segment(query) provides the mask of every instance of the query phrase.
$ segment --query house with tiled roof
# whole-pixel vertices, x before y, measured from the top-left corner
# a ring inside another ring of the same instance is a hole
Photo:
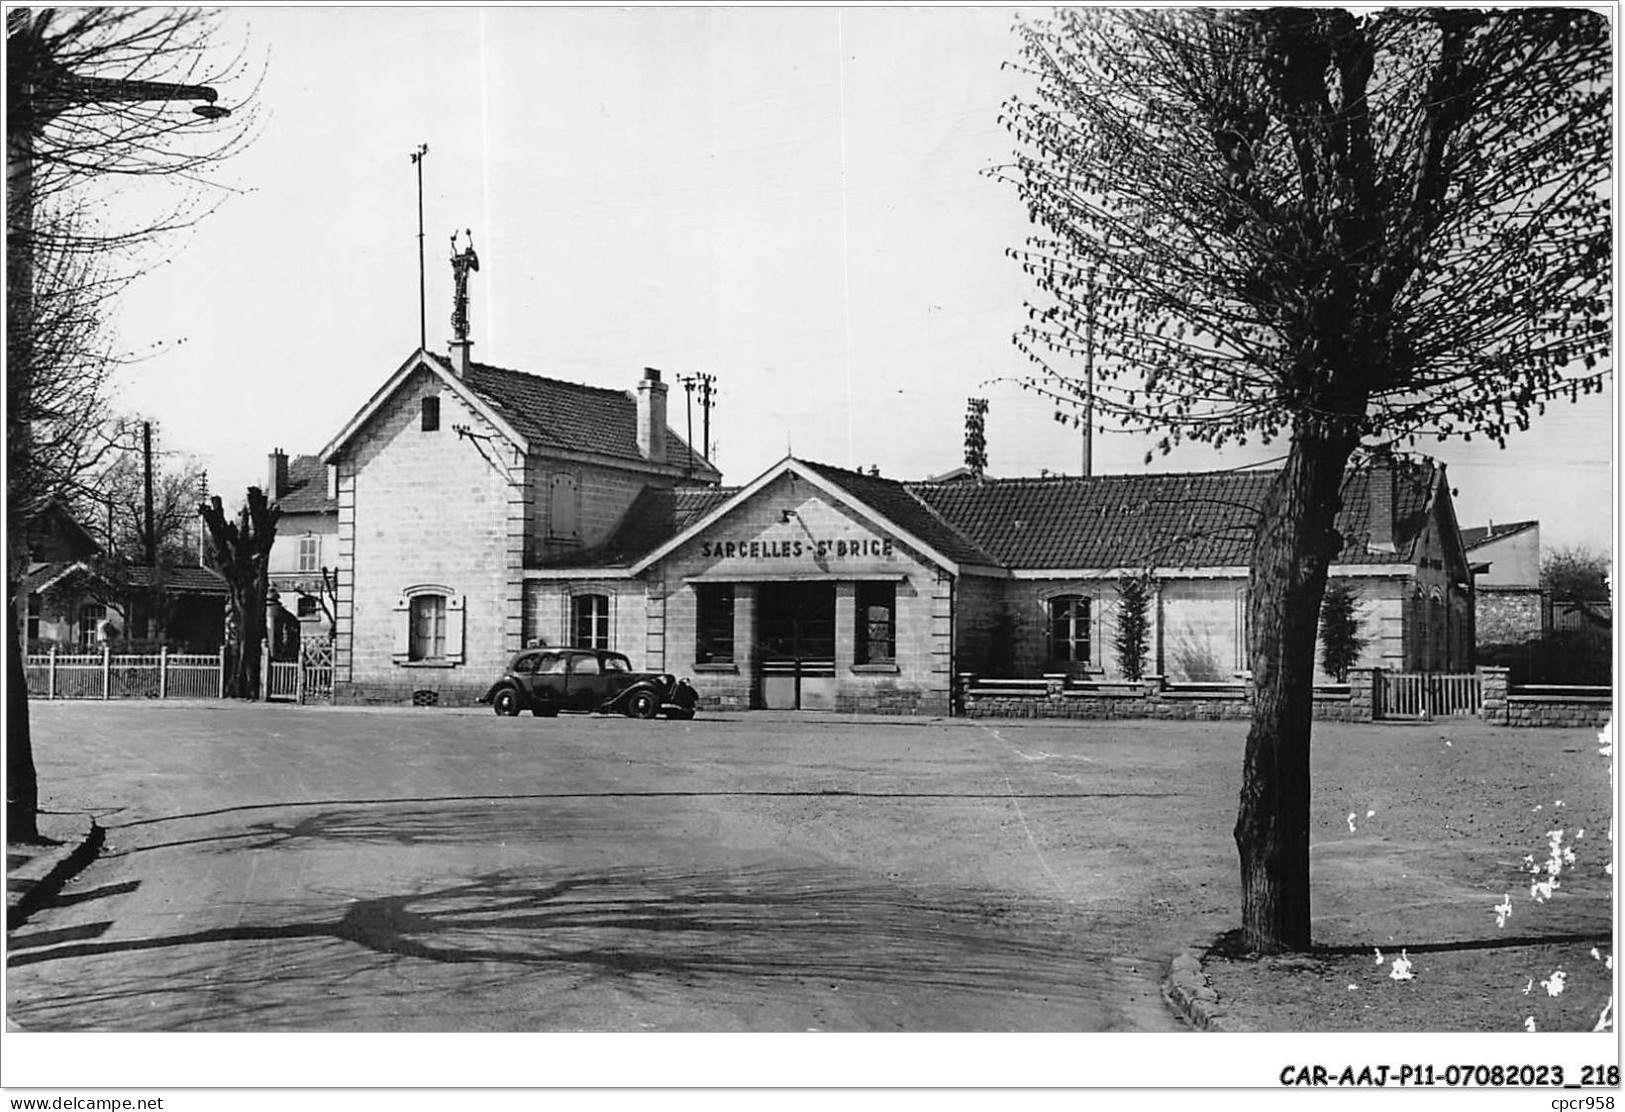
[[[266,489],[267,498],[282,511],[268,561],[268,583],[285,618],[297,628],[299,640],[332,636],[336,603],[335,578],[338,559],[338,505],[330,470],[316,454],[290,457],[279,448],[269,453]]]
[[[659,499],[679,486],[704,488],[721,480],[716,468],[667,426],[667,384],[658,370],[646,367],[632,390],[598,387],[473,361],[467,335],[457,337],[446,356],[420,349],[405,360],[316,457],[331,474],[334,515],[334,630],[335,698],[390,701],[427,689],[446,702],[471,701],[486,689],[526,641],[539,639],[532,569],[601,549],[625,523],[642,518],[628,513],[639,499]],[[563,627],[547,631],[545,640],[600,644],[646,641],[643,612],[585,580],[565,592]]]
[[[1247,564],[1256,513],[1273,476],[1258,472],[994,480],[970,474],[913,483],[788,456],[742,486],[723,487],[717,469],[666,426],[666,382],[646,368],[634,392],[579,384],[475,362],[464,330],[445,356],[419,349],[404,361],[321,452],[336,502],[335,698],[347,701],[403,701],[431,692],[439,703],[474,702],[498,676],[512,654],[529,645],[598,647],[625,653],[637,667],[691,677],[708,707],[947,713],[957,674],[1120,676],[1114,641],[1119,583],[1128,575],[1152,578],[1152,667],[1174,681],[1230,680],[1247,671]],[[1331,574],[1359,585],[1368,664],[1439,671],[1467,668],[1472,644],[1471,580],[1442,467],[1396,464],[1348,477],[1338,524],[1344,545]]]
[[[130,640],[194,652],[211,652],[221,647],[227,591],[224,579],[210,569],[163,560],[159,565],[132,564],[111,556],[66,505],[56,501],[28,522],[26,547],[31,559],[21,578],[18,606],[24,644],[28,653],[98,651],[106,645]]]
[[[1173,681],[1229,681],[1247,672],[1246,617],[1247,567],[1255,515],[1274,474],[1263,472],[907,482],[788,457],[743,487],[646,491],[600,545],[544,559],[526,570],[525,635],[551,644],[572,640],[571,598],[582,589],[600,593],[614,613],[635,616],[615,624],[611,645],[652,667],[692,675],[709,705],[944,713],[956,673],[1035,677],[1048,674],[1112,678],[1122,675],[1114,646],[1120,581],[1147,573],[1153,587],[1150,656],[1156,670]],[[1472,641],[1471,582],[1442,466],[1390,465],[1348,476],[1337,526],[1344,542],[1331,576],[1357,586],[1367,647],[1362,664],[1409,670],[1458,671],[1469,667]]]

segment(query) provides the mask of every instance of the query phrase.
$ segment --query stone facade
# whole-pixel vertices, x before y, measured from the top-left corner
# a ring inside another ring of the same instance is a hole
[[[788,473],[739,503],[713,528],[701,531],[634,576],[593,581],[589,569],[566,581],[549,572],[534,572],[526,587],[527,637],[551,643],[574,593],[592,591],[613,595],[615,618],[610,648],[627,653],[639,666],[689,677],[700,694],[702,709],[746,709],[770,703],[758,657],[764,606],[785,585],[826,588],[834,619],[829,661],[820,663],[819,675],[799,679],[803,707],[815,699],[827,709],[869,713],[946,714],[953,670],[955,583],[923,553],[859,508],[834,498]],[[887,661],[865,662],[858,655],[860,583],[882,583],[892,587],[894,650]],[[733,601],[733,654],[728,662],[700,660],[698,590],[708,585],[730,589]]]
[[[1540,588],[1519,586],[1501,587],[1481,585],[1477,587],[1476,608],[1476,644],[1481,645],[1519,644],[1542,637],[1545,632],[1543,598]]]
[[[571,598],[590,593],[607,598],[611,641],[642,666],[649,652],[659,664],[663,594],[613,578],[584,577],[553,593],[526,584],[526,568],[546,558],[599,545],[624,518],[629,504],[648,486],[672,485],[678,473],[671,465],[529,446],[512,430],[513,411],[488,403],[460,377],[459,364],[418,354],[404,366],[322,455],[336,469],[338,597],[336,606],[334,696],[337,702],[405,703],[427,692],[440,705],[469,704],[481,697],[528,639],[553,644],[574,642]]]

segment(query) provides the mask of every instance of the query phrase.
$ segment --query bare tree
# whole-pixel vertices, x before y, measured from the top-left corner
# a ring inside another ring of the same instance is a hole
[[[212,541],[213,567],[226,579],[230,594],[226,641],[228,658],[225,692],[226,696],[254,700],[260,696],[259,672],[261,647],[267,631],[266,606],[270,554],[282,510],[270,504],[262,488],[251,487],[235,521],[226,519],[222,501],[217,495],[198,507]]]
[[[29,522],[52,502],[70,500],[112,447],[106,404],[108,378],[121,359],[105,330],[109,303],[143,268],[142,244],[195,223],[221,195],[200,187],[213,169],[253,137],[254,119],[243,55],[220,55],[217,17],[207,10],[184,8],[12,8],[6,12],[7,154],[7,600],[17,607]],[[35,841],[37,793],[20,638],[13,621],[8,644],[7,762],[9,830],[15,838]],[[163,187],[109,201],[107,179],[151,176]],[[238,99],[228,114],[207,81],[238,84]]]
[[[1015,163],[1000,172],[1014,182],[1038,231],[1014,255],[1042,295],[1015,342],[1034,365],[1026,384],[1065,406],[1159,433],[1164,452],[1183,438],[1219,446],[1289,438],[1288,456],[1261,508],[1250,570],[1249,648],[1256,692],[1235,837],[1240,857],[1245,941],[1265,952],[1309,946],[1309,760],[1315,632],[1330,559],[1344,544],[1333,527],[1346,468],[1372,450],[1412,448],[1419,439],[1484,436],[1500,444],[1552,400],[1600,388],[1610,331],[1611,58],[1608,21],[1601,13],[1557,8],[1479,9],[1419,7],[1357,13],[1334,8],[1070,10],[1020,26],[1023,65],[1036,91],[1008,102],[1003,118],[1019,145]],[[1090,356],[1092,381],[1072,374],[1073,356]]]

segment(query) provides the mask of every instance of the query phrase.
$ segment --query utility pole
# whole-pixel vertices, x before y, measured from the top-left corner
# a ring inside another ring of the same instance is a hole
[[[688,396],[688,439],[690,447],[693,448],[693,433],[692,416],[693,394],[698,386],[703,414],[703,446],[702,455],[709,463],[711,458],[710,421],[710,410],[714,404],[714,397],[716,393],[715,376],[707,373],[697,373],[692,375],[678,376],[678,382],[683,385]]]
[[[715,378],[712,374],[700,373],[695,376],[698,381],[703,417],[704,458],[709,462],[711,458],[710,411],[714,404],[716,389],[714,385]]]
[[[1085,357],[1085,388],[1083,412],[1082,477],[1089,478],[1092,474],[1092,440],[1094,333],[1096,307],[1094,281],[1091,277],[1087,290],[1086,342]]]
[[[151,421],[144,421],[143,426],[144,481],[144,536],[146,563],[148,567],[156,567],[156,540],[154,520],[153,463]]]
[[[427,144],[420,144],[419,149],[410,155],[412,163],[416,166],[417,188],[419,268],[420,286],[420,350],[426,350],[426,304],[423,206],[423,180],[422,161],[428,150]]]
[[[691,475],[692,471],[693,425],[693,393],[697,378],[692,375],[679,375],[677,381],[684,387],[686,400],[686,419],[687,423],[686,444],[689,449],[685,466],[685,471]]]

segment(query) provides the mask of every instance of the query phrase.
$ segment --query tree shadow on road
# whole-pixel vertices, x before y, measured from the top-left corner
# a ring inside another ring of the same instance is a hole
[[[428,966],[485,966],[490,984],[512,987],[515,976],[566,976],[574,988],[609,982],[619,992],[676,999],[696,985],[798,979],[979,994],[1033,994],[1049,1000],[1099,1003],[1113,975],[1105,954],[1091,956],[1082,926],[1047,904],[990,901],[985,892],[913,892],[844,871],[756,865],[721,871],[634,868],[530,874],[496,871],[427,890],[347,901],[333,916],[310,916],[299,921],[248,923],[135,939],[80,939],[14,949],[7,962],[15,972],[44,965],[71,972],[54,998],[32,993],[21,1020],[73,1028],[268,1027],[318,1029],[337,984],[347,977],[362,996],[413,992],[422,984]],[[130,962],[96,963],[97,957],[164,950],[193,951],[197,960],[132,974]],[[259,943],[260,973],[252,978],[231,958],[244,948],[209,951],[220,943]],[[167,997],[170,1020],[151,1011],[151,997]]]

